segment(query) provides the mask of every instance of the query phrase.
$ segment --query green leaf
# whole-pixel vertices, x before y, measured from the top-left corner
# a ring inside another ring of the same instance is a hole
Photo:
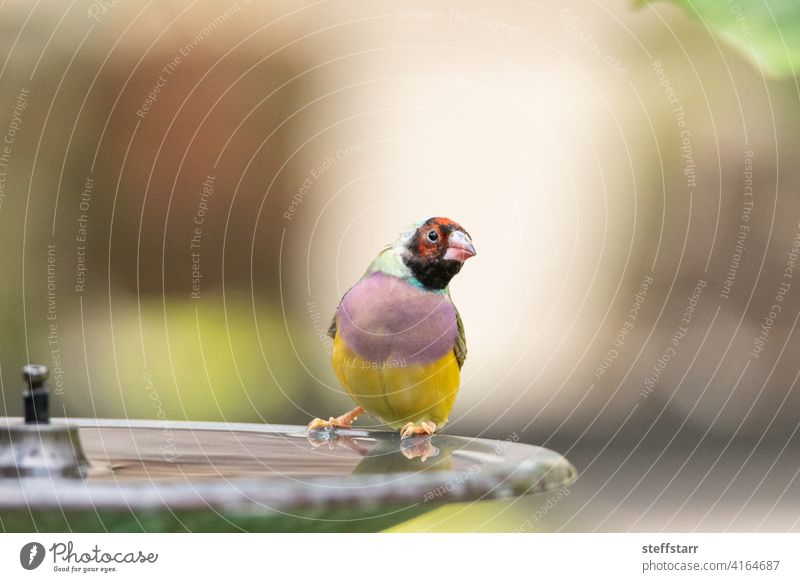
[[[757,63],[769,74],[780,76],[793,76],[800,70],[800,0],[669,0],[681,7],[691,16],[701,21],[710,30]]]

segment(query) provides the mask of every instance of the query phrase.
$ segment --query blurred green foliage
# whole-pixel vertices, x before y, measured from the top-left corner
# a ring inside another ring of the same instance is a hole
[[[778,76],[788,76],[795,75],[800,65],[800,3],[796,0],[670,0],[675,4],[679,5],[690,15],[697,19],[712,32],[720,37],[755,62],[767,73]]]
[[[105,310],[85,309],[83,318],[65,321],[63,338],[69,364],[63,397],[69,415],[87,415],[137,418],[267,422],[279,423],[303,414],[295,406],[294,399],[307,397],[305,392],[319,388],[308,380],[288,338],[287,329],[297,325],[272,302],[264,300],[253,302],[244,294],[229,293],[225,298],[218,294],[210,293],[193,302],[178,296],[144,297],[137,303],[133,297],[120,296],[115,299],[112,319]],[[82,367],[76,364],[84,358],[70,348],[84,345],[91,356]]]

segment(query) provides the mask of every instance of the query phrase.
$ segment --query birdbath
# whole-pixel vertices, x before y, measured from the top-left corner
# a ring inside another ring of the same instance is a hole
[[[565,458],[551,450],[516,442],[468,438],[446,435],[402,439],[394,432],[342,429],[311,432],[300,426],[233,423],[98,419],[53,419],[46,423],[24,423],[22,419],[0,418],[0,522],[5,531],[117,531],[124,532],[147,531],[380,531],[448,503],[506,498],[545,492],[570,484],[577,472]],[[55,446],[57,466],[37,467],[35,459],[52,455]]]

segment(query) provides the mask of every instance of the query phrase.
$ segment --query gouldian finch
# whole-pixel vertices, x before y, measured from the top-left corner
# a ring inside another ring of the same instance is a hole
[[[333,339],[332,366],[341,385],[358,406],[345,414],[328,420],[316,419],[309,424],[309,430],[331,427],[349,427],[362,413],[367,412],[392,428],[399,429],[402,437],[433,434],[447,423],[460,383],[460,372],[467,354],[463,324],[449,293],[449,282],[461,269],[465,261],[476,254],[470,235],[458,224],[447,218],[435,217],[415,224],[404,230],[395,242],[383,250],[371,264],[361,279],[345,293],[335,313],[328,333]]]

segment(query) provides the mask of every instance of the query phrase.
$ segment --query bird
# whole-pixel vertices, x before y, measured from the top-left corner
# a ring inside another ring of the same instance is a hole
[[[395,241],[380,252],[360,279],[343,296],[336,310],[328,332],[333,344],[331,363],[338,381],[357,406],[344,414],[324,420],[316,417],[308,426],[308,432],[351,427],[357,418],[366,412],[400,433],[401,438],[434,434],[447,424],[460,384],[460,372],[467,356],[466,338],[462,319],[451,298],[449,283],[476,251],[469,233],[457,223],[445,217],[432,217],[405,228]]]

